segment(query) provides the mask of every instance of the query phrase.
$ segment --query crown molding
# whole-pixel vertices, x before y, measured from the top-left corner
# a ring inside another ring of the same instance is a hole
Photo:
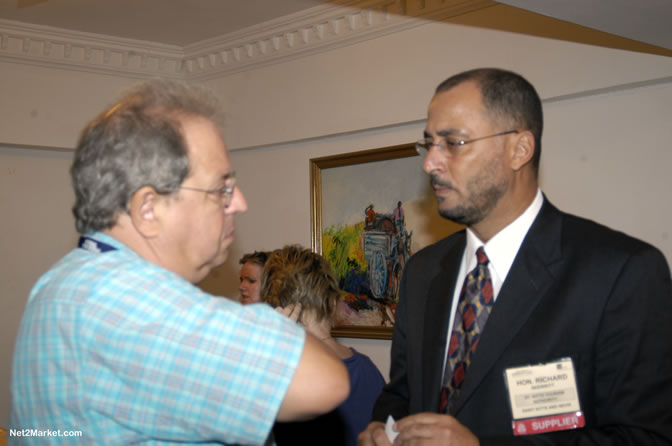
[[[184,54],[182,47],[73,31],[0,19],[0,62],[4,61],[45,67],[143,78],[154,76],[161,76],[171,78],[184,78],[183,68]]]
[[[349,45],[423,24],[428,20],[438,20],[494,5],[491,0],[344,0],[338,5],[323,5],[256,25],[245,29],[183,47],[67,30],[0,19],[0,61],[77,71],[82,71],[137,78],[162,77],[192,80],[205,80],[314,54]]]
[[[353,0],[340,2],[340,5],[321,5],[232,33],[199,42],[185,47],[185,75],[187,79],[206,80],[246,70],[323,52],[357,43],[424,24],[429,20],[439,20],[495,5],[491,0]]]

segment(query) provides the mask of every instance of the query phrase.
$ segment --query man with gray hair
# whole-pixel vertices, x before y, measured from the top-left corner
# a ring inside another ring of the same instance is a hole
[[[41,277],[30,294],[17,338],[13,364],[11,430],[80,431],[83,436],[67,438],[84,443],[124,444],[146,442],[263,444],[275,420],[302,420],[328,411],[339,405],[349,393],[348,375],[341,361],[296,324],[264,305],[244,307],[234,301],[214,297],[193,286],[227,258],[227,250],[234,238],[234,216],[248,207],[236,183],[228,152],[216,120],[217,106],[208,92],[176,82],[156,80],[138,86],[88,124],[80,137],[71,171],[76,200],[73,210],[80,238],[79,245]],[[21,437],[27,441],[62,440],[54,437]]]

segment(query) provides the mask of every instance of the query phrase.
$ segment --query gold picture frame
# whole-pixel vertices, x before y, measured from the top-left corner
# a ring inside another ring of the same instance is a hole
[[[332,331],[332,336],[377,339],[391,339],[398,296],[398,286],[405,263],[413,252],[454,231],[455,227],[438,216],[435,200],[427,177],[422,170],[422,161],[412,143],[310,159],[311,205],[311,242],[313,251],[323,255],[330,263],[343,290]]]

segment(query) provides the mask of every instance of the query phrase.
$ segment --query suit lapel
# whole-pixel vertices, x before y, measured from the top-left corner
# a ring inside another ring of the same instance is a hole
[[[439,406],[439,400],[444,362],[448,326],[456,280],[466,243],[466,236],[462,231],[461,238],[448,249],[443,257],[439,262],[439,274],[434,277],[429,287],[427,302],[425,309],[423,335],[422,339],[423,353],[422,357],[423,363],[423,407],[429,410],[437,410]]]
[[[558,260],[560,256],[561,219],[559,211],[546,201],[525,238],[510,270],[503,284],[480,340],[477,352],[474,356],[467,372],[455,409],[456,414],[468,400],[505,350],[516,334],[529,318],[534,308],[552,286],[553,278],[549,272],[548,265]]]

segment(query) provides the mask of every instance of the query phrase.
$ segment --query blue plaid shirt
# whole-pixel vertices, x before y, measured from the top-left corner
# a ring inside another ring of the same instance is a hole
[[[14,354],[11,389],[12,395],[10,429],[67,430],[82,431],[82,437],[15,437],[11,439],[43,444],[45,440],[105,444],[180,442],[221,442],[227,444],[264,444],[300,359],[305,337],[304,330],[266,305],[246,306],[207,294],[175,274],[145,260],[116,240],[102,233],[90,236],[116,249],[101,254],[78,248],[69,253],[38,281],[32,291],[21,323]]]

